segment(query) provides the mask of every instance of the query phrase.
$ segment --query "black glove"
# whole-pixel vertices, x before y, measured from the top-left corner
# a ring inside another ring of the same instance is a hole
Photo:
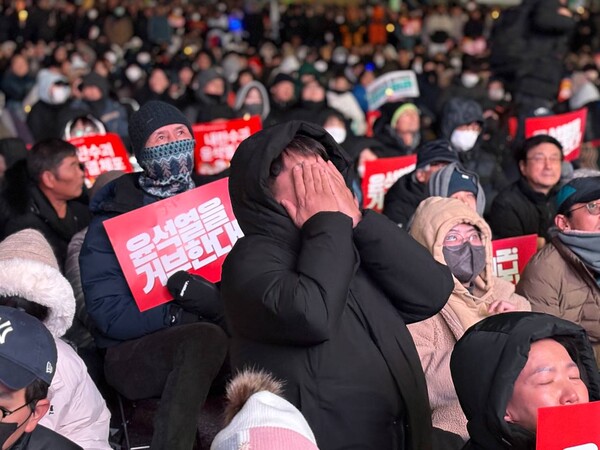
[[[218,322],[222,320],[223,314],[223,308],[220,296],[220,292],[216,285],[197,275],[190,274],[184,271],[179,271],[169,277],[167,284],[167,288],[174,298],[174,303],[182,308],[183,310],[196,315],[201,319],[206,319],[212,322]]]

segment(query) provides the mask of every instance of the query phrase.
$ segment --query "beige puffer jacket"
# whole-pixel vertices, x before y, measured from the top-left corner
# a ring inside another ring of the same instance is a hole
[[[589,270],[580,259],[556,237],[536,253],[527,265],[517,286],[517,292],[530,300],[533,310],[551,314],[578,324],[585,329],[593,345],[597,363],[600,368],[600,288]]]
[[[516,294],[513,284],[493,276],[492,261],[491,230],[485,221],[475,212],[458,200],[450,198],[430,197],[421,203],[414,216],[410,234],[430,251],[436,260],[445,264],[443,252],[443,241],[447,233],[456,225],[462,223],[472,224],[481,231],[486,249],[486,265],[484,271],[475,281],[472,294],[455,278],[455,287],[445,307],[436,315],[424,321],[408,326],[416,345],[427,380],[433,425],[460,435],[468,440],[467,422],[459,403],[452,382],[449,364],[454,345],[469,327],[489,315],[488,306],[496,300],[503,300],[513,304],[520,311],[530,311],[531,307],[526,299]]]

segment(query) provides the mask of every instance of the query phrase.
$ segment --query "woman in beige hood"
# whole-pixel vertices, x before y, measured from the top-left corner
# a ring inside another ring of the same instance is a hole
[[[417,241],[428,249],[436,260],[449,266],[454,278],[455,287],[446,304],[438,314],[426,320],[408,326],[416,345],[427,381],[433,425],[460,435],[467,440],[466,419],[461,409],[452,381],[449,364],[452,351],[455,344],[468,328],[487,316],[508,311],[531,311],[530,304],[525,298],[515,294],[514,285],[493,275],[492,260],[491,230],[486,222],[473,210],[460,201],[452,198],[430,197],[422,202],[416,210],[410,232]]]

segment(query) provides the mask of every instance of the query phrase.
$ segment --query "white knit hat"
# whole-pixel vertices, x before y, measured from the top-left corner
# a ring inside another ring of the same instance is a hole
[[[307,422],[299,410],[286,400],[279,396],[281,384],[263,372],[243,372],[230,383],[227,390],[227,397],[231,404],[241,403],[243,405],[227,426],[217,434],[211,446],[211,450],[318,450],[314,435]],[[270,389],[266,390],[255,391],[262,388]]]
[[[49,313],[44,323],[55,338],[62,337],[72,324],[75,311],[75,298],[71,285],[61,273],[55,256],[49,243],[39,231],[32,229],[25,229],[9,236],[0,243],[0,297],[15,295],[48,308]]]

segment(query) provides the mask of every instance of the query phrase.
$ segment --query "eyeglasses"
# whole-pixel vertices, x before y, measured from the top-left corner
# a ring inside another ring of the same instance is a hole
[[[5,418],[18,411],[29,405],[31,403],[25,403],[25,404],[11,411],[6,409],[6,408],[0,406],[0,410],[1,418],[0,420],[4,420]]]
[[[528,159],[527,160],[532,162],[535,164],[544,164],[548,162],[552,164],[557,164],[562,162],[562,158],[559,156],[553,156],[549,157],[542,155],[535,155],[531,157],[526,158]]]
[[[588,213],[595,216],[600,215],[600,203],[596,201],[595,202],[591,202],[568,211],[570,213],[583,208],[587,208]]]
[[[480,232],[474,231],[466,235],[463,235],[457,232],[449,232],[444,239],[444,246],[456,246],[461,245],[466,242],[468,242],[473,245],[483,245],[483,238]]]

